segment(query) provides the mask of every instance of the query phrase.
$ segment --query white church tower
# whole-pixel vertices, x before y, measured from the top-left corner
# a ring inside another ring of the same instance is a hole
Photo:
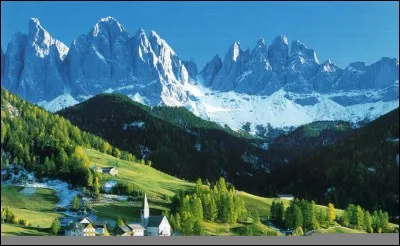
[[[143,209],[141,209],[141,224],[144,228],[148,228],[147,227],[149,220],[149,207],[147,199],[147,196],[145,192],[145,194],[143,204]]]

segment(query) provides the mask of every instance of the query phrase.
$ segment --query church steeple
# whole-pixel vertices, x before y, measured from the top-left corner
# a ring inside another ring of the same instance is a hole
[[[146,228],[148,223],[149,215],[149,207],[147,199],[147,195],[146,192],[144,197],[143,204],[143,209],[141,209],[141,225]]]

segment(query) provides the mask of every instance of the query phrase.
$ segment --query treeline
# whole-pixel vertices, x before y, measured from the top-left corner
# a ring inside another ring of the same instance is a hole
[[[278,200],[273,202],[270,211],[271,221],[279,227],[289,229],[294,229],[307,231],[316,230],[320,228],[327,228],[337,223],[345,227],[365,231],[369,233],[388,233],[395,231],[389,227],[389,217],[387,212],[375,211],[371,214],[360,206],[358,205],[349,204],[347,208],[341,216],[337,216],[335,206],[331,203],[328,204],[327,208],[318,207],[313,201],[309,201],[296,199],[291,201],[290,205],[286,209],[282,201]]]
[[[129,160],[136,160],[135,156],[112,146],[106,141],[99,137],[80,130],[80,129],[58,115],[49,113],[43,109],[27,102],[3,89],[1,91],[1,145],[2,149],[6,154],[1,156],[2,167],[6,168],[9,163],[19,165],[30,171],[35,172],[38,177],[53,177],[65,180],[75,185],[79,185],[87,187],[93,187],[93,175],[89,169],[89,160],[85,153],[83,148],[92,148],[104,153],[112,155],[118,158]]]
[[[234,187],[227,185],[224,178],[220,178],[216,184],[212,185],[208,183],[203,184],[200,178],[197,180],[194,192],[193,194],[188,194],[180,193],[173,197],[169,221],[174,229],[179,231],[183,235],[203,235],[204,229],[201,223],[203,221],[207,221],[232,224],[238,222],[243,222],[247,221],[248,215],[243,199],[237,195]]]
[[[339,223],[344,226],[359,230],[363,230],[369,233],[387,233],[396,232],[396,229],[391,229],[389,225],[389,217],[388,213],[381,210],[371,213],[360,206],[359,205],[349,204],[342,216],[338,220]]]
[[[279,200],[273,201],[270,212],[270,218],[273,223],[278,226],[284,228],[291,229],[295,229],[299,227],[307,231],[311,230],[315,230],[322,227],[326,228],[331,224],[335,218],[335,209],[333,205],[329,204],[327,209],[323,208],[317,207],[314,201],[309,201],[296,199],[291,201],[290,205],[285,209],[283,202]]]

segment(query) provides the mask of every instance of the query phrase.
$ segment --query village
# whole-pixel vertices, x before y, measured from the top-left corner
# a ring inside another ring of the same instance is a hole
[[[117,224],[114,230],[110,233],[107,229],[107,221],[92,221],[90,218],[86,217],[77,222],[67,222],[64,224],[65,230],[65,236],[104,236],[108,235],[121,236],[171,236],[172,229],[166,216],[162,215],[150,216],[150,211],[148,202],[147,195],[145,194],[141,211],[141,219],[140,223],[129,223]]]
[[[81,213],[84,217],[78,221],[74,221],[69,217],[64,218],[62,221],[62,226],[64,226],[65,236],[104,236],[108,235],[121,236],[171,236],[172,229],[166,216],[162,215],[156,215],[150,216],[150,210],[147,195],[145,192],[142,205],[140,212],[140,223],[129,222],[120,224],[112,225],[107,221],[95,221],[84,215],[87,215],[86,209]],[[118,167],[100,167],[94,166],[90,168],[96,172],[112,176],[118,176]],[[110,231],[106,228],[114,228]]]

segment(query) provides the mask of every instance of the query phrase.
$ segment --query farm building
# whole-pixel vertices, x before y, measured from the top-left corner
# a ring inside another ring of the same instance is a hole
[[[293,200],[294,198],[294,196],[290,194],[280,194],[277,196],[281,199],[286,200]]]

